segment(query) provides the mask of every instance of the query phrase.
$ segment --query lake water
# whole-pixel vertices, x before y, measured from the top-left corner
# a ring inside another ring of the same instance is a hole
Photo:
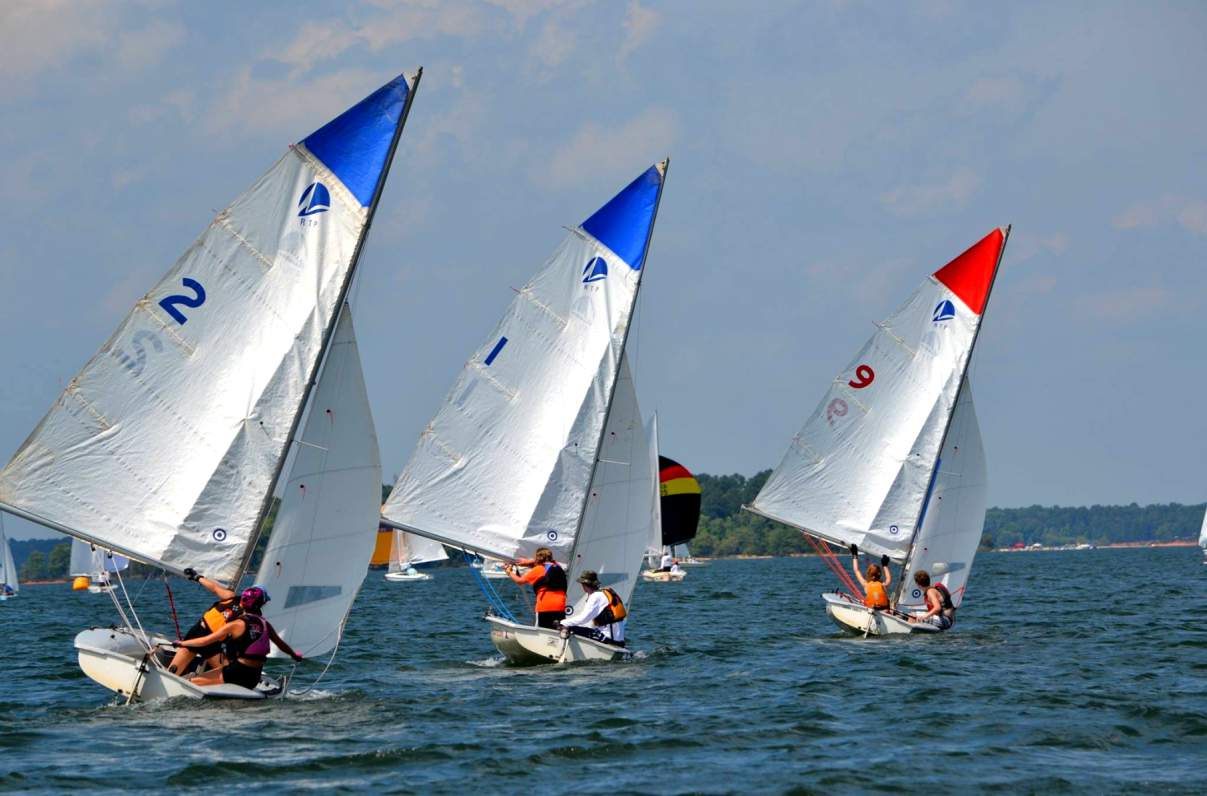
[[[692,569],[683,584],[640,583],[634,598],[629,643],[641,653],[633,663],[513,668],[498,665],[482,616],[484,601],[466,569],[440,570],[432,582],[391,584],[372,571],[352,614],[340,654],[317,690],[269,703],[175,701],[125,707],[78,671],[71,640],[80,627],[114,621],[108,597],[71,592],[67,585],[31,587],[0,607],[3,645],[0,687],[0,791],[111,787],[216,792],[253,787],[266,792],[317,789],[440,793],[931,792],[1202,792],[1207,789],[1207,569],[1198,550],[1183,548],[981,555],[955,632],[933,637],[884,641],[841,636],[825,616],[818,595],[835,584],[818,559],[723,561]],[[150,624],[168,629],[162,581],[149,581],[139,601]],[[204,602],[199,587],[178,581],[175,586],[183,621],[194,621]],[[322,661],[299,666],[294,687],[302,689],[320,673]]]

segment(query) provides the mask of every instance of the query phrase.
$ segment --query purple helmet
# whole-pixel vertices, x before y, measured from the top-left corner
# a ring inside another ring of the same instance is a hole
[[[270,597],[266,589],[258,585],[253,585],[243,591],[240,597],[240,606],[245,609],[257,609],[261,607],[266,603],[270,601]]]

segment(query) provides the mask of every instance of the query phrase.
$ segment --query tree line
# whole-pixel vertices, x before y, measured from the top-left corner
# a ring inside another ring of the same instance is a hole
[[[988,508],[981,546],[988,549],[1040,543],[1049,546],[1077,544],[1104,544],[1120,542],[1159,542],[1196,538],[1207,504],[1186,505],[1174,503],[1143,506],[1132,504],[1119,506],[1060,507],[1035,505],[1019,508]],[[770,475],[771,470],[764,470],[749,478],[739,474],[721,475],[697,474],[702,490],[702,513],[698,535],[690,546],[693,553],[705,556],[750,555],[784,555],[811,551],[811,546],[798,530],[740,510],[741,505],[751,503]]]

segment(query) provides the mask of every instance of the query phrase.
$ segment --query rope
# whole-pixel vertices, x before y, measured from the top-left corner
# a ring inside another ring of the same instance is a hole
[[[173,594],[169,582],[167,573],[165,571],[164,578],[164,583],[168,599],[177,640],[183,639],[178,619],[177,612],[175,607]]]
[[[472,574],[486,598],[491,610],[497,615],[509,621],[518,623],[515,617],[495,589],[476,567],[468,566]],[[473,562],[467,551],[461,550],[467,566]]]
[[[811,535],[805,534],[806,538],[817,553],[835,574],[843,585],[851,594],[862,599],[862,591],[851,576],[839,562],[836,556],[827,543],[822,542]]]
[[[294,695],[302,695],[307,693],[314,689],[323,678],[332,664],[342,641],[343,632],[347,617],[345,616],[338,629],[339,634],[334,648],[326,664],[315,681],[305,688],[299,691],[294,691]],[[290,671],[289,678],[291,680],[298,665],[296,661]]]
[[[120,569],[115,573],[123,595],[125,598],[138,629],[140,635],[139,639],[148,653],[153,649],[148,635],[143,627],[128,593]],[[110,593],[117,609],[127,627],[134,631],[134,623],[131,623],[115,594],[111,589]]]

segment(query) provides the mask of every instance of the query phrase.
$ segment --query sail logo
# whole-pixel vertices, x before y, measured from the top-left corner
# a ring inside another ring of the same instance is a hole
[[[584,266],[582,284],[588,284],[606,279],[608,275],[608,270],[607,265],[603,258],[596,256]]]
[[[932,317],[933,323],[940,323],[950,320],[955,317],[955,308],[953,303],[949,300],[944,299],[935,308]]]
[[[329,191],[324,184],[316,180],[304,190],[297,204],[299,208],[298,217],[303,218],[329,211],[331,202]]]
[[[217,543],[225,542],[228,536],[228,532],[224,529],[219,527],[214,529],[212,533],[212,537]]]

